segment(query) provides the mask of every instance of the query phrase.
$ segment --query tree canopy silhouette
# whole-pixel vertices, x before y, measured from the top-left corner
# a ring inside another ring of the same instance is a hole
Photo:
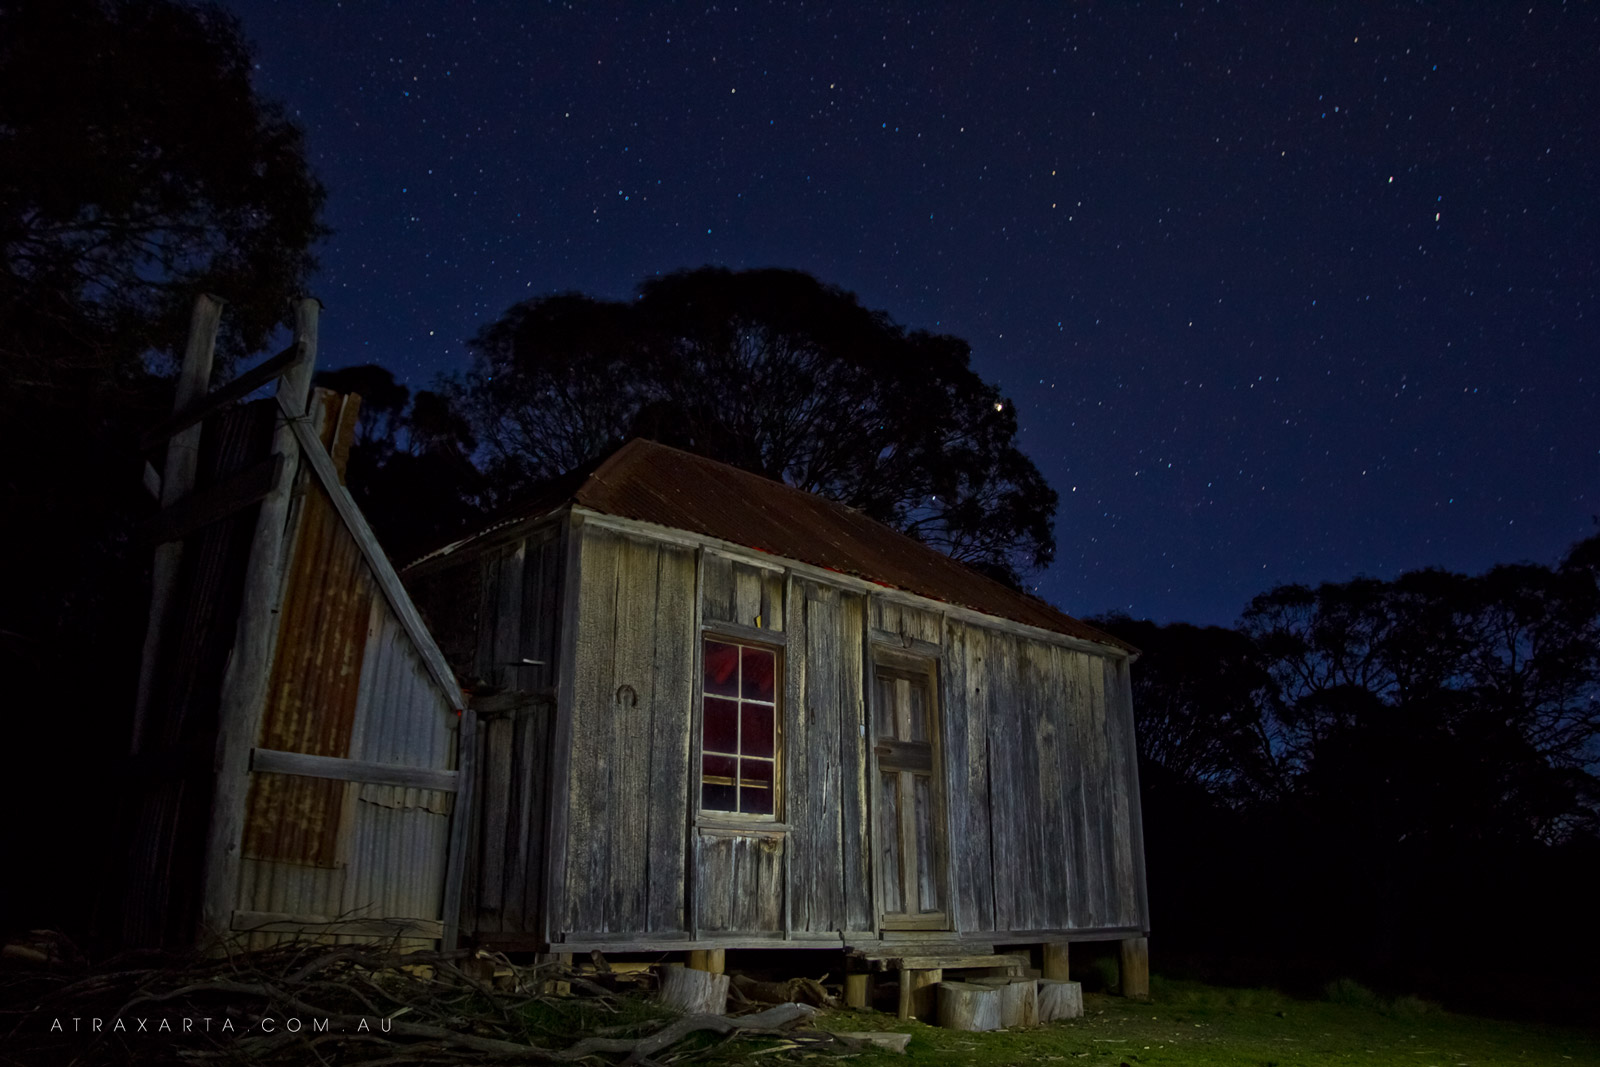
[[[133,361],[148,351],[181,345],[194,294],[209,289],[230,301],[222,344],[224,357],[256,350],[287,313],[287,303],[314,266],[309,247],[324,232],[318,220],[325,193],[306,167],[301,132],[275,104],[258,99],[250,82],[251,57],[236,20],[213,5],[103,0],[25,0],[0,4],[0,324],[0,355],[35,388],[80,389],[85,375],[116,378],[139,370]]]
[[[854,295],[798,271],[774,269],[738,271],[707,267],[646,280],[633,301],[608,301],[570,292],[517,304],[473,340],[474,364],[457,393],[487,454],[491,484],[509,493],[578,466],[631,436],[646,436],[834,498],[1011,584],[1053,559],[1056,494],[1018,446],[1014,405],[971,369],[968,343],[953,336],[903,329],[882,312],[864,308]]]
[[[1430,569],[1379,579],[1281,586],[1252,599],[1236,628],[1157,625],[1112,616],[1096,623],[1144,649],[1133,676],[1152,898],[1168,902],[1168,928],[1185,947],[1222,958],[1232,951],[1224,932],[1246,931],[1324,980],[1340,973],[1393,982],[1403,962],[1427,960],[1440,971],[1419,970],[1398,979],[1473,1002],[1480,994],[1443,973],[1471,974],[1462,933],[1513,901],[1564,918],[1567,940],[1522,962],[1526,973],[1560,973],[1566,959],[1589,959],[1600,935],[1590,900],[1600,838],[1600,534],[1575,545],[1559,565],[1505,564],[1475,576]]]
[[[141,487],[138,435],[170,410],[171,392],[158,354],[182,347],[195,293],[209,290],[227,299],[219,363],[261,348],[311,271],[324,193],[308,169],[299,129],[252,88],[250,56],[235,19],[215,6],[158,0],[0,0],[0,445],[11,459],[0,478],[0,552],[14,563],[0,607],[0,663],[19,687],[9,695],[17,708],[49,708],[51,713],[14,716],[17,751],[74,750],[86,779],[99,777],[99,764],[123,753],[145,615],[147,551],[130,534],[153,506]],[[53,890],[17,881],[0,888],[0,912],[27,911],[35,923],[70,918],[97,875],[87,846]],[[11,819],[2,851],[12,855],[59,853],[59,841],[83,839],[74,808],[94,803],[93,792],[77,791],[27,819]],[[53,788],[29,767],[7,777],[3,802],[19,811]]]

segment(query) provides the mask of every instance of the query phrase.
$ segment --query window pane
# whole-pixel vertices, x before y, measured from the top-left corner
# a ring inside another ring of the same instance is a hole
[[[707,641],[704,645],[704,693],[710,695],[738,697],[739,646]]]
[[[704,702],[703,749],[707,751],[733,753],[738,753],[738,702],[708,696]]]
[[[884,738],[894,738],[896,734],[895,686],[893,678],[880,676],[877,678],[875,711],[877,735]]]
[[[770,701],[774,700],[774,686],[775,654],[769,650],[747,647],[742,648],[742,669],[743,675],[742,696],[747,699]]]
[[[938,884],[934,864],[933,804],[931,778],[925,775],[917,775],[914,779],[914,812],[917,856],[918,909],[925,912],[936,912],[944,910],[939,897]]]
[[[929,740],[925,700],[925,690],[920,682],[912,682],[909,686],[910,741],[925,742]]]
[[[746,703],[741,706],[742,730],[743,728],[741,755],[768,757],[774,756],[774,707],[764,704]]]
[[[770,760],[744,759],[740,761],[741,775],[739,802],[741,813],[769,815],[774,812],[773,764]]]
[[[880,880],[885,911],[891,913],[904,912],[902,888],[898,774],[885,772],[880,779],[878,813],[880,854],[879,858]]]
[[[737,803],[736,782],[737,759],[725,756],[705,755],[703,761],[702,808],[708,810],[735,811]]]

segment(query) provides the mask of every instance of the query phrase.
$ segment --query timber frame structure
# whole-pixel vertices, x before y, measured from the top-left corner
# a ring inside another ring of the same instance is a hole
[[[423,558],[401,572],[443,653],[471,695],[462,734],[468,816],[464,864],[449,892],[464,937],[490,948],[556,953],[684,951],[718,956],[727,949],[830,948],[877,960],[915,956],[918,944],[948,960],[1018,944],[1046,945],[1046,964],[1072,941],[1121,941],[1137,994],[1149,927],[1129,667],[1137,650],[840,505],[698,456],[640,440],[559,481],[508,520]]]

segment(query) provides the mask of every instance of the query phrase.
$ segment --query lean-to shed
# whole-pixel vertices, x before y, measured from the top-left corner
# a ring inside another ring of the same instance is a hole
[[[308,388],[315,359],[318,304],[310,298],[298,303],[296,341],[282,353],[208,393],[211,347],[222,308],[218,300],[198,299],[174,417],[148,437],[165,454],[165,473],[146,476],[162,507],[143,530],[156,547],[152,603],[127,779],[120,793],[128,855],[119,898],[124,945],[182,947],[228,941],[259,948],[289,938],[384,941],[417,948],[453,938],[446,898],[450,852],[463,838],[455,823],[461,692],[453,675],[342,481],[360,399]],[[275,398],[240,404],[240,397],[275,381]]]
[[[463,934],[497,948],[568,952],[780,947],[876,949],[921,938],[947,945],[1119,940],[1142,947],[1148,920],[1127,645],[841,505],[707,459],[639,439],[550,489],[513,518],[417,561],[403,575],[444,655],[476,696],[475,794],[459,914]]]

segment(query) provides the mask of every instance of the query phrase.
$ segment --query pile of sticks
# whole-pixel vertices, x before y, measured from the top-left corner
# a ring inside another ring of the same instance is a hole
[[[741,1038],[779,1038],[764,1051],[850,1053],[859,1043],[804,1027],[817,1008],[788,1002],[740,1017],[627,1012],[639,1022],[603,1025],[637,991],[609,973],[578,974],[558,964],[516,967],[503,957],[465,951],[396,953],[379,946],[333,946],[306,943],[219,958],[126,955],[97,967],[53,959],[20,966],[15,954],[0,977],[0,1064],[67,1064],[80,1067],[127,1063],[225,1065],[330,1064],[592,1063],[660,1064],[709,1056],[719,1045]],[[537,1002],[554,1003],[556,983],[572,994],[558,1000],[570,1007],[572,996],[582,997],[601,1023],[578,1035],[553,1033]],[[677,1048],[690,1034],[714,1034],[718,1041]]]

